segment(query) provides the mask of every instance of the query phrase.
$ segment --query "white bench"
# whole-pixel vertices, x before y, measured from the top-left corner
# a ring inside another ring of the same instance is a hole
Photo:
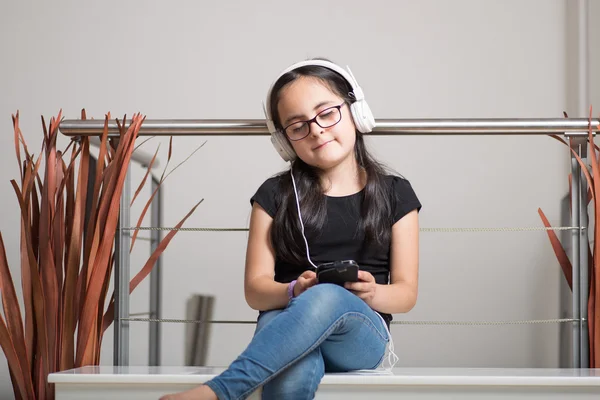
[[[317,400],[340,399],[409,399],[413,400],[452,399],[476,399],[480,400],[495,399],[567,399],[571,400],[588,399],[600,399],[600,369],[555,369],[443,368],[395,368],[391,374],[361,374],[357,373],[325,374],[316,396]],[[162,395],[189,389],[211,379],[224,368],[194,367],[122,367],[100,366],[96,367],[86,367],[50,374],[48,381],[55,384],[56,400],[97,400],[116,399],[139,400],[157,399]],[[261,399],[257,390],[249,399]]]

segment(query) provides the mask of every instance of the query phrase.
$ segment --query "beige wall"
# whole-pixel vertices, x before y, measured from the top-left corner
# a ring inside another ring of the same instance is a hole
[[[39,116],[51,117],[62,108],[67,118],[77,118],[82,107],[92,116],[101,119],[107,111],[118,117],[139,111],[151,118],[237,119],[262,118],[261,101],[272,78],[284,67],[305,57],[324,56],[352,67],[377,118],[481,118],[560,117],[569,107],[567,49],[571,38],[566,1],[531,0],[473,1],[373,1],[367,8],[364,1],[326,2],[275,2],[110,1],[91,3],[63,0],[52,2],[5,2],[0,5],[0,120],[5,134],[0,136],[0,226],[15,276],[18,272],[18,211],[9,181],[17,175],[12,139],[10,114],[20,109],[24,134],[32,147],[39,147],[41,135]],[[368,138],[375,154],[410,180],[424,205],[421,216],[422,227],[541,227],[536,208],[542,207],[554,224],[560,223],[560,201],[567,192],[568,151],[549,137],[519,136],[401,136]],[[544,232],[512,232],[508,233],[422,233],[420,297],[414,311],[396,320],[512,320],[554,318],[560,315],[559,293],[562,277]],[[170,178],[165,188],[165,226],[173,226],[198,199],[206,199],[186,225],[192,227],[246,227],[249,215],[249,198],[267,176],[285,167],[271,147],[267,137],[229,138],[175,138],[173,166],[206,139],[208,144]],[[558,363],[559,330],[557,325],[479,326],[392,326],[400,366],[557,367]],[[246,233],[179,233],[164,256],[163,316],[167,318],[184,318],[185,302],[194,292],[216,296],[216,319],[254,319],[256,314],[244,302],[242,283]],[[252,338],[251,326],[213,325],[209,364],[226,366]],[[184,358],[183,325],[171,324],[163,326],[163,365],[182,365]],[[131,365],[147,364],[147,326],[143,323],[131,327]],[[148,287],[146,282],[131,297],[131,312],[147,311]],[[6,363],[0,362],[0,394],[11,392]],[[102,364],[112,364],[112,331],[104,342]],[[132,256],[133,271],[139,269],[146,251],[143,244]],[[598,100],[598,79],[592,72],[593,98]],[[134,188],[144,172],[133,168]],[[144,145],[151,152],[160,141],[156,139]],[[164,141],[160,152],[164,165],[167,147]],[[598,53],[594,51],[592,65],[597,67]],[[137,219],[141,202],[131,212]]]

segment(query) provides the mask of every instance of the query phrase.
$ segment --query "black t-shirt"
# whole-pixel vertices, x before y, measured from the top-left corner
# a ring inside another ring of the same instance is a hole
[[[389,248],[383,251],[377,246],[364,245],[364,232],[359,232],[360,209],[365,192],[361,191],[352,195],[337,197],[326,196],[327,208],[327,218],[322,231],[315,237],[307,236],[311,259],[315,265],[327,262],[352,259],[358,263],[360,269],[371,273],[378,284],[388,284],[390,268],[389,264],[390,254]],[[408,180],[394,175],[386,175],[383,180],[390,190],[392,196],[393,212],[392,225],[414,209],[421,210],[421,204]],[[284,175],[279,175],[268,179],[261,185],[250,201],[252,205],[256,201],[273,219],[279,207],[277,194],[280,189],[280,183]],[[275,281],[283,283],[291,282],[308,269],[305,265],[298,265],[287,263],[277,257],[277,251],[275,247]],[[392,315],[380,313],[388,324],[392,319]]]

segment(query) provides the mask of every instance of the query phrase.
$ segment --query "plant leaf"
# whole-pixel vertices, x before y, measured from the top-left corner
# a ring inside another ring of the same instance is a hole
[[[45,378],[49,372],[48,353],[47,315],[45,309],[45,300],[44,289],[33,252],[32,244],[30,239],[32,235],[26,233],[24,236],[27,248],[31,282],[32,294],[35,318],[35,324],[37,328],[35,339],[36,345],[36,356],[33,361],[34,365],[34,374],[37,374],[34,383],[34,390],[39,397],[46,392],[46,385]],[[14,189],[19,203],[23,220],[27,220],[26,207],[25,202],[19,188],[14,180],[10,180]]]
[[[49,142],[48,130],[47,129],[44,117],[43,118],[43,115],[41,116],[42,124],[44,139],[44,143]]]
[[[112,275],[113,268],[111,267],[114,265],[115,253],[113,252],[111,256],[104,283],[101,293],[101,300],[100,304],[106,304],[106,296],[109,288],[110,278]],[[99,310],[97,322],[98,332],[97,330],[98,340],[98,346],[97,353],[100,354],[100,348],[103,338],[104,331],[103,322],[103,310]],[[112,297],[111,302],[115,300]]]
[[[156,158],[160,147],[160,144],[157,148],[155,153],[148,166],[145,174],[132,199],[129,206],[133,205],[135,200],[144,186],[151,171]]]
[[[553,134],[549,134],[549,136],[553,138],[566,145],[568,145],[566,141],[558,136],[559,135]]]
[[[55,259],[55,266],[57,278],[57,293],[59,298],[57,304],[61,304],[63,299],[61,299],[63,276],[63,252],[65,240],[65,226],[64,203],[64,198],[63,194],[65,182],[66,167],[62,156],[62,152],[57,151],[56,176],[56,182],[57,188],[55,198],[56,204],[54,218],[52,222],[53,228],[54,229],[52,246]]]
[[[33,350],[34,324],[33,319],[34,317],[32,299],[31,281],[27,248],[25,235],[30,234],[32,226],[31,223],[33,216],[37,215],[39,211],[36,207],[36,202],[35,191],[33,191],[33,207],[29,201],[31,188],[35,189],[35,185],[30,184],[35,181],[33,176],[34,172],[32,160],[28,157],[24,164],[24,173],[22,179],[22,183],[25,190],[25,200],[22,206],[23,208],[22,212],[20,238],[21,274],[21,281],[23,297],[25,317],[25,339],[28,363],[32,364]]]
[[[84,246],[83,263],[78,278],[76,292],[75,305],[78,311],[78,320],[82,312],[83,304],[83,300],[86,295],[90,265],[93,265],[95,257],[97,244],[95,242],[96,238],[97,224],[98,206],[102,196],[100,189],[107,149],[108,129],[108,122],[110,118],[110,112],[105,117],[103,131],[100,142],[99,153],[96,164],[96,172],[92,194],[90,215],[86,232]]]
[[[573,287],[572,278],[572,266],[566,253],[556,234],[553,230],[548,230],[547,233],[551,243],[552,247],[560,265],[562,269],[564,275],[572,292]],[[545,227],[552,228],[548,220],[542,210],[538,208],[538,212],[542,220]]]
[[[170,160],[172,155],[172,150],[173,136],[170,136],[169,141],[168,156],[168,160]]]
[[[20,249],[21,261],[21,281],[23,297],[25,317],[25,338],[28,362],[32,363],[33,352],[34,328],[34,315],[32,299],[32,293],[29,263],[25,234],[26,230],[31,228],[21,219]]]
[[[136,151],[147,142],[156,137],[157,136],[153,136],[149,137],[144,140],[138,145],[134,148],[134,152]],[[160,142],[159,145],[160,147]]]
[[[17,110],[16,116],[12,116],[14,130],[14,134],[15,152],[17,157],[18,165],[19,163],[20,175],[22,179],[23,177],[23,172],[21,156],[20,147],[20,143],[19,138],[20,140],[19,131],[20,131],[19,126],[19,113]]]
[[[69,255],[71,249],[69,245],[71,243],[73,230],[73,226],[72,222],[74,218],[75,209],[75,173],[74,171],[77,157],[81,152],[82,146],[74,146],[66,175],[65,184],[66,191],[65,195],[66,199],[65,212],[65,222],[66,220],[65,229],[64,268],[65,284],[66,282],[66,278]],[[89,166],[80,165],[80,173],[83,168],[88,168]],[[82,136],[81,140],[82,144],[86,138]],[[64,303],[60,306],[64,308]]]
[[[2,235],[0,233],[0,290],[5,318],[6,318],[6,328],[18,360],[19,368],[14,370],[15,379],[19,379],[24,386],[25,391],[30,399],[33,395],[33,386],[29,372],[31,367],[29,362],[25,340],[25,334],[23,328],[23,321],[17,296],[8,263]]]
[[[62,320],[63,339],[61,348],[60,365],[60,370],[72,369],[74,366],[74,343],[76,323],[78,314],[75,299],[83,238],[83,226],[86,203],[89,171],[89,139],[86,137],[81,140],[81,154],[80,167],[77,184],[73,209],[73,215],[70,221],[71,225],[71,234],[68,246],[68,257],[65,264],[65,274],[64,293],[63,298],[65,314]]]
[[[0,314],[0,345],[2,348],[6,358],[12,377],[17,384],[18,385],[12,387],[16,398],[29,399],[35,398],[35,395],[28,393],[27,386],[25,382],[25,376],[29,376],[29,374],[21,370],[18,356],[11,340],[11,338],[2,316]]]
[[[169,142],[168,155],[166,164],[160,179],[159,178],[159,182],[162,182],[165,175],[166,169],[167,171],[167,166],[168,166],[171,159],[172,151],[173,136],[170,136]]]
[[[42,285],[44,289],[44,293],[46,320],[46,324],[45,328],[48,339],[45,354],[48,364],[51,369],[56,363],[56,331],[58,319],[57,307],[58,305],[58,284],[56,274],[56,267],[54,263],[52,241],[52,223],[55,211],[56,173],[57,158],[56,151],[56,131],[57,125],[53,117],[50,122],[49,137],[46,147],[46,165],[42,195],[40,220],[39,243],[40,247],[39,264]]]

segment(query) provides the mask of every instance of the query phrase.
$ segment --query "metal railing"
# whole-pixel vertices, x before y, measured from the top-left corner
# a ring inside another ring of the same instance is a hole
[[[414,119],[377,119],[377,125],[369,135],[441,135],[445,134],[454,135],[542,135],[551,133],[578,136],[587,135],[589,119],[585,118],[541,119],[428,119],[424,120]],[[156,120],[146,119],[139,130],[139,136],[199,136],[208,135],[231,136],[252,136],[269,135],[266,124],[263,120]],[[68,136],[99,136],[103,130],[104,120],[63,120],[60,125],[60,132]],[[118,126],[115,121],[109,121],[108,127],[109,135],[119,135]],[[594,128],[598,125],[598,119],[592,119],[591,123]]]
[[[571,137],[571,148],[583,159],[587,159],[587,136],[590,125],[595,135],[599,130],[600,120],[583,118],[539,119],[411,119],[407,120],[387,119],[377,120],[377,126],[369,135],[538,135],[558,134]],[[586,207],[587,185],[576,157],[571,154],[572,186],[571,226],[580,228],[571,230],[573,275],[572,308],[573,329],[572,346],[573,368],[584,368],[589,366],[589,344],[587,332],[588,267],[587,263],[588,239],[586,228],[588,224]],[[139,136],[260,136],[269,134],[264,120],[145,120],[139,132]],[[118,232],[115,272],[115,340],[114,365],[129,365],[129,268],[129,234],[120,228]],[[60,125],[60,132],[68,136],[100,136],[104,126],[104,120],[63,120]],[[154,275],[151,279],[151,299],[155,315],[160,315],[160,277]],[[150,354],[158,361],[157,349],[151,350],[161,338],[158,323],[154,322],[151,332]],[[129,195],[124,189],[120,215],[127,217],[129,213]],[[109,123],[109,135],[118,135],[118,124],[113,121]],[[160,215],[152,219],[160,224]],[[129,188],[129,174],[125,185]]]

